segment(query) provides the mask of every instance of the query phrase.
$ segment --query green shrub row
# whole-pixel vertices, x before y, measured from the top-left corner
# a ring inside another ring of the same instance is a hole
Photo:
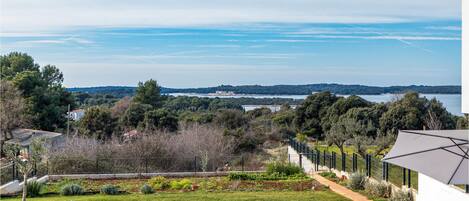
[[[271,175],[272,174],[277,174],[287,176],[293,175],[297,175],[301,173],[304,173],[303,169],[295,164],[291,163],[277,162],[272,162],[268,164],[266,170],[267,174]]]
[[[275,173],[271,174],[263,173],[246,173],[241,172],[237,173],[230,173],[227,177],[231,180],[254,180],[258,181],[265,180],[298,180],[305,179],[309,178],[303,173],[300,173],[291,175],[287,175]]]

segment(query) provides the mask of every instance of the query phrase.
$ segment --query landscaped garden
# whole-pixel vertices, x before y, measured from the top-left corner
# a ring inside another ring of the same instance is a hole
[[[300,167],[295,165],[281,162],[273,162],[267,165],[266,172],[260,173],[232,172],[228,176],[210,177],[200,177],[170,178],[161,176],[157,176],[150,178],[128,179],[102,179],[98,180],[86,179],[63,179],[42,184],[35,182],[28,183],[28,197],[35,197],[31,200],[152,200],[156,199],[161,200],[306,200],[321,200],[330,201],[349,200],[334,193],[327,188],[305,174]],[[14,200],[20,197],[7,198]]]

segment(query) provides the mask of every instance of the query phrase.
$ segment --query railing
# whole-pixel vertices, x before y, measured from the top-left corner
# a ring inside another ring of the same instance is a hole
[[[313,163],[315,171],[319,171],[320,167],[325,167],[329,169],[334,169],[339,171],[343,171],[348,173],[361,172],[365,174],[369,177],[378,180],[382,180],[390,182],[397,186],[405,185],[406,187],[417,189],[418,187],[418,174],[415,172],[408,169],[384,162],[382,162],[380,158],[367,154],[363,156],[355,153],[352,154],[331,152],[325,150],[321,151],[317,149],[313,149],[305,143],[299,142],[293,138],[289,138],[289,145],[299,153],[300,166],[302,166],[303,157],[308,159]]]

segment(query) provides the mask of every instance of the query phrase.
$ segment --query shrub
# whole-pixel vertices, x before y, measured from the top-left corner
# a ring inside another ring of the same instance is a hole
[[[273,174],[276,173],[281,175],[288,176],[303,173],[303,169],[295,164],[278,162],[272,162],[267,165],[267,170],[265,171],[269,174]]]
[[[174,180],[170,182],[170,185],[171,189],[176,190],[186,190],[191,189],[192,181],[188,179],[184,179],[177,181],[178,180]]]
[[[140,189],[141,193],[146,194],[151,194],[155,192],[153,188],[149,185],[148,184],[144,184]]]
[[[255,178],[255,174],[251,174],[242,172],[232,172],[234,173],[229,173],[228,178],[231,180],[256,180]]]
[[[221,190],[222,188],[218,183],[218,181],[214,178],[211,178],[204,180],[199,183],[200,188],[204,190]]]
[[[368,181],[365,185],[365,191],[369,194],[375,197],[388,198],[391,196],[392,189],[391,185],[386,182],[381,182]]]
[[[350,177],[348,181],[348,187],[354,190],[363,190],[366,181],[366,177],[363,173],[359,172],[357,172],[351,174]]]
[[[333,172],[332,172],[328,171],[330,172],[324,172],[320,173],[320,175],[326,178],[333,179],[337,178],[337,175]]]
[[[398,191],[394,191],[391,197],[390,201],[413,201],[413,196],[411,191],[407,190],[396,190]]]
[[[67,196],[74,195],[80,195],[84,193],[83,189],[80,185],[76,184],[67,184],[63,186],[60,191],[61,195]]]
[[[303,143],[307,141],[307,135],[301,133],[297,133],[296,136],[296,140],[300,142],[304,142]]]
[[[40,195],[40,192],[43,187],[43,184],[36,181],[31,181],[27,183],[27,195],[31,197],[36,197]]]
[[[240,173],[230,173],[228,176],[229,180],[255,180],[259,181],[266,180],[298,180],[305,179],[309,178],[303,173],[300,173],[287,176],[284,176],[286,175],[275,172],[271,174],[264,173],[262,174],[248,173],[244,173],[238,172]]]
[[[102,194],[111,195],[117,195],[119,192],[118,187],[113,185],[107,184],[102,186],[100,191]]]
[[[159,176],[157,176],[150,179],[149,178],[148,184],[156,190],[161,190],[166,189],[170,186],[169,183],[169,179],[168,181],[165,177]]]

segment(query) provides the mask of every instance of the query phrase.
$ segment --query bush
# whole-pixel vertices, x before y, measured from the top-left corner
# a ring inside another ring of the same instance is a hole
[[[302,168],[294,164],[288,163],[276,162],[272,162],[267,165],[267,170],[265,171],[269,174],[273,174],[276,173],[281,175],[288,176],[297,174],[304,173]]]
[[[169,184],[169,180],[168,180],[164,177],[160,176],[156,176],[148,180],[148,184],[156,190],[161,190],[166,189],[170,186]]]
[[[411,191],[407,190],[398,190],[394,192],[393,193],[391,197],[390,201],[413,201],[413,196]]]
[[[254,180],[258,181],[267,180],[298,180],[305,179],[309,178],[303,173],[300,173],[287,176],[283,174],[276,173],[268,174],[264,173],[262,174],[248,173],[244,173],[241,172],[237,173],[230,173],[228,176],[229,180]]]
[[[300,142],[304,142],[303,143],[307,141],[307,135],[301,133],[297,133],[295,139]]]
[[[27,196],[32,197],[36,197],[40,195],[40,192],[43,187],[43,184],[36,181],[31,181],[27,183]]]
[[[118,187],[113,185],[107,184],[103,186],[102,186],[100,191],[102,194],[111,195],[115,195],[119,194],[119,192]]]
[[[83,188],[80,185],[76,184],[67,184],[63,186],[60,191],[61,195],[67,196],[74,195],[82,195],[84,192]]]
[[[392,188],[391,185],[386,182],[381,182],[367,181],[365,185],[365,191],[372,196],[377,197],[383,198],[387,198],[391,197]]]
[[[350,174],[350,177],[348,181],[348,187],[354,190],[363,190],[366,182],[366,176],[362,173],[358,172]]]
[[[170,182],[170,185],[171,189],[176,190],[186,190],[191,189],[192,183],[192,181],[188,179],[184,179],[177,181],[178,180],[174,180]]]
[[[151,194],[155,192],[153,188],[149,185],[148,184],[144,184],[140,189],[141,193],[146,194]]]
[[[326,178],[332,179],[336,179],[337,177],[337,176],[334,172],[329,172],[331,171],[327,172],[323,172],[318,174]]]
[[[222,188],[222,187],[219,183],[216,178],[211,178],[204,180],[199,183],[200,188],[204,190],[221,190]]]

